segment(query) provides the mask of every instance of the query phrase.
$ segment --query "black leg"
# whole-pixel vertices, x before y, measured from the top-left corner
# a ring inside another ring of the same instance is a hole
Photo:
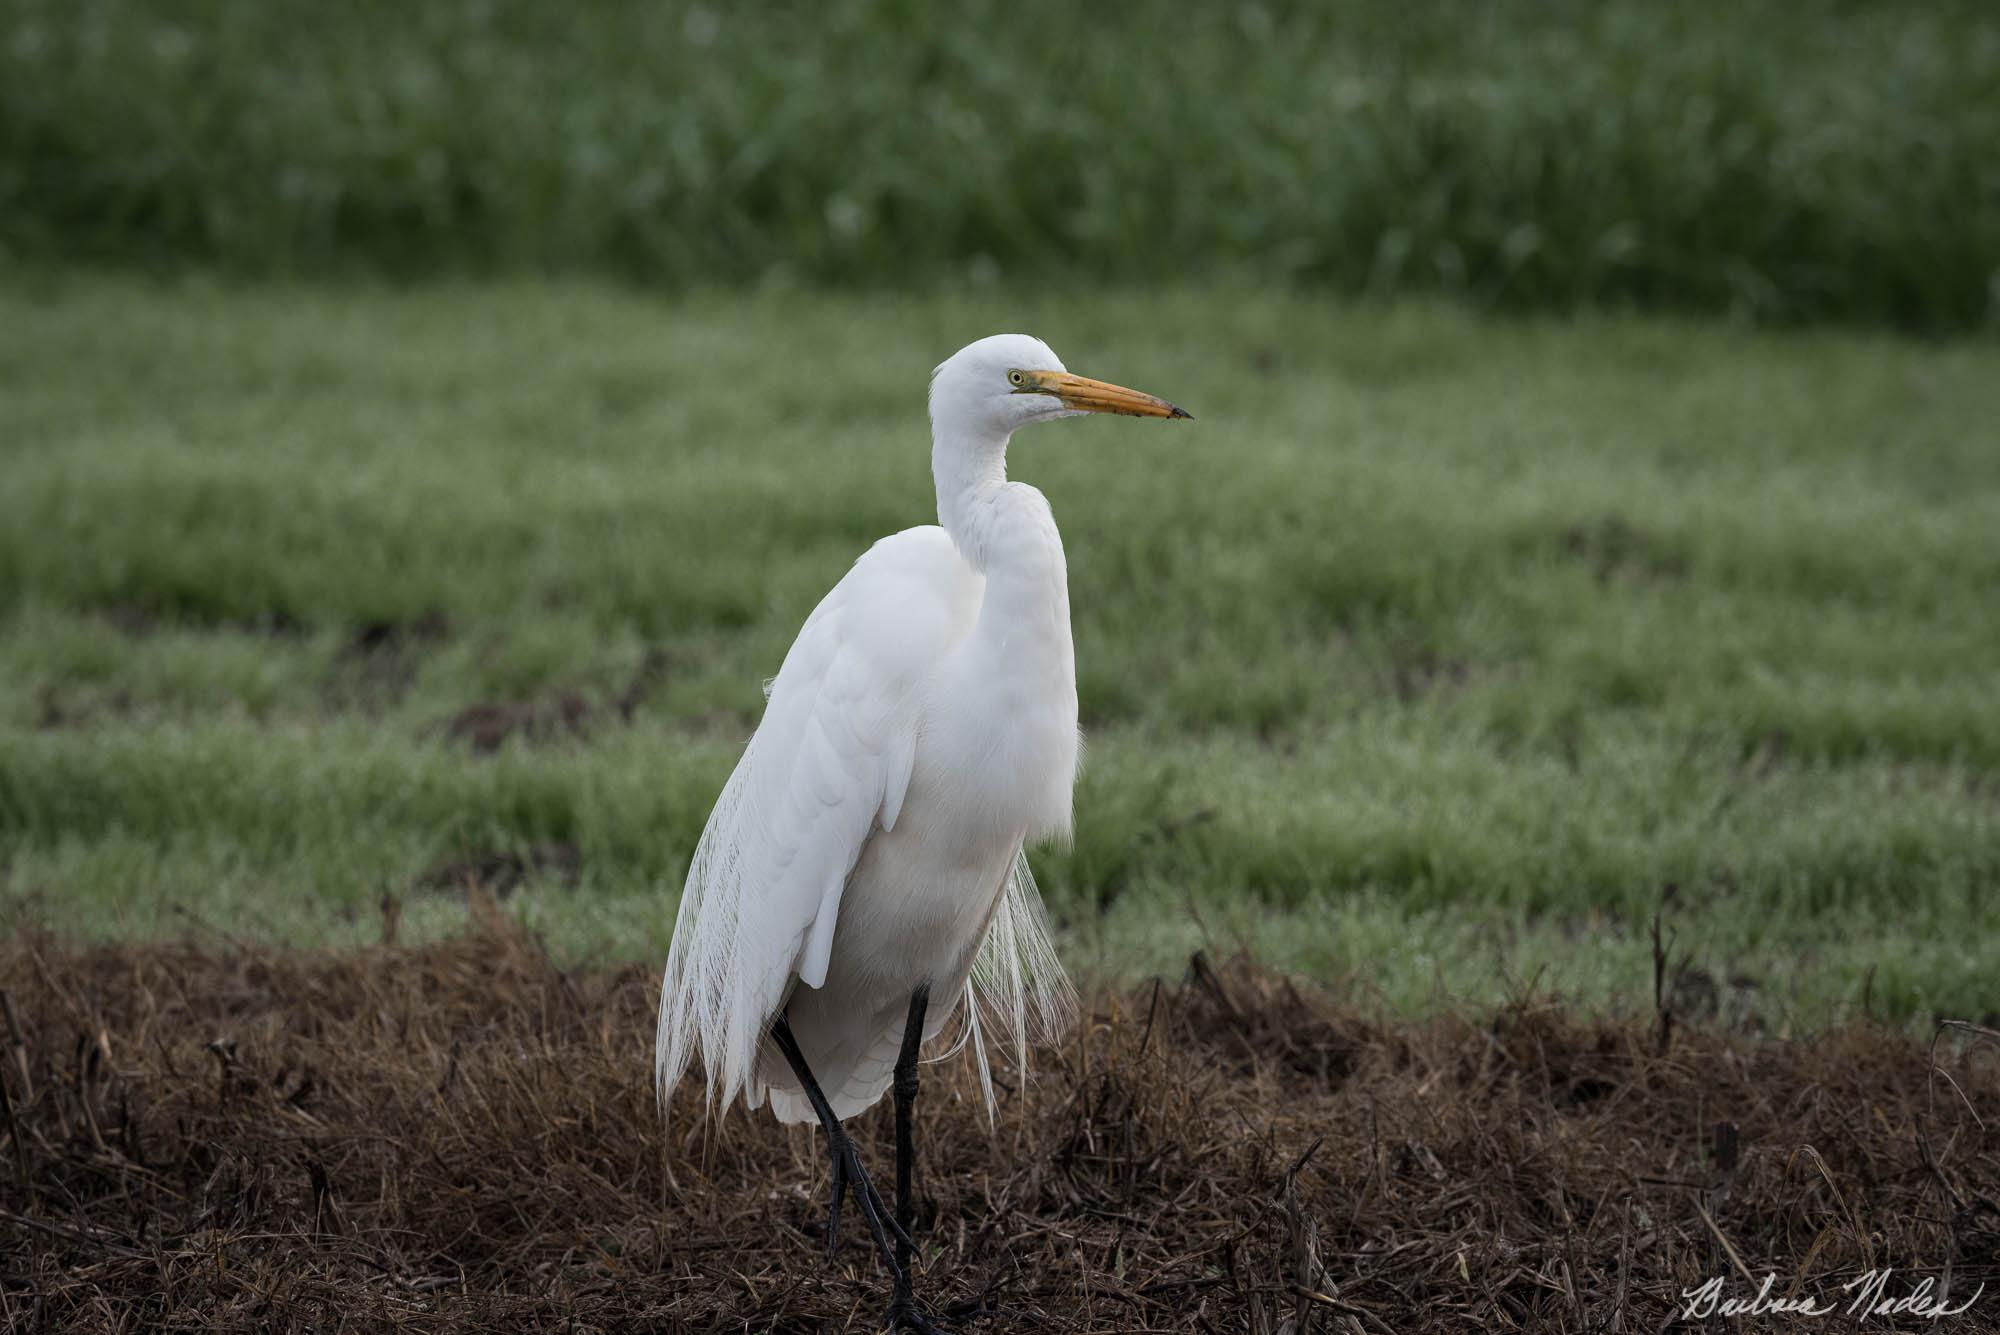
[[[917,1065],[928,1001],[928,985],[922,985],[912,996],[900,1051],[893,1077],[897,1145],[896,1222],[905,1236],[898,1242],[898,1260],[907,1274],[911,1257],[910,1231],[913,1224],[913,1171],[914,1167],[913,1110],[919,1086]]]
[[[928,1001],[928,984],[920,985],[912,996],[892,1085],[895,1107],[897,1150],[896,1205],[898,1279],[889,1314],[889,1326],[917,1331],[921,1335],[942,1335],[938,1328],[916,1309],[911,1284],[912,1253],[914,1144],[913,1139],[913,1109],[918,1089],[918,1062]]]
[[[908,1246],[908,1236],[890,1216],[862,1166],[853,1143],[833,1113],[789,1027],[788,1019],[782,1015],[772,1027],[772,1039],[786,1058],[822,1124],[828,1140],[833,1186],[828,1225],[828,1253],[831,1260],[837,1242],[843,1195],[851,1188],[857,1207],[867,1223],[879,1254],[894,1275],[897,1291],[903,1291],[908,1284],[889,1236],[893,1228],[901,1245]]]

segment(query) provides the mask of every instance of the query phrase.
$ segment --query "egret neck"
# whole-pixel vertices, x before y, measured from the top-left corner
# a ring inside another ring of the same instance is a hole
[[[1049,504],[1037,488],[1006,479],[1007,432],[935,425],[933,461],[941,523],[967,563],[985,577],[978,617],[950,686],[975,697],[948,711],[956,719],[987,718],[999,725],[980,749],[996,764],[985,780],[999,788],[980,805],[997,816],[1010,810],[1027,825],[1005,832],[1014,838],[1067,834],[1071,818],[1070,797],[1077,754],[1077,696],[1064,549]]]

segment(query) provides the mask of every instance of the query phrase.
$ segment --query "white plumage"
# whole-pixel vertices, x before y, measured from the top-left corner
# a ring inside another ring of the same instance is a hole
[[[1049,507],[1038,490],[1005,479],[1007,441],[1020,425],[1085,411],[1185,417],[1158,399],[1069,375],[1047,345],[1023,335],[998,335],[970,345],[934,371],[930,403],[939,525],[908,529],[874,544],[809,616],[770,687],[764,716],[712,813],[689,871],[662,987],[655,1070],[663,1102],[699,1055],[710,1103],[765,1102],[786,1123],[815,1117],[792,1070],[770,1039],[781,1014],[840,1120],[873,1105],[889,1085],[913,991],[929,987],[926,1039],[940,1033],[962,1007],[991,1107],[982,1024],[1005,1027],[1023,1061],[1030,1032],[1062,1029],[1074,1015],[1075,996],[1057,961],[1022,850],[1030,841],[1068,834],[1079,741],[1064,550]]]

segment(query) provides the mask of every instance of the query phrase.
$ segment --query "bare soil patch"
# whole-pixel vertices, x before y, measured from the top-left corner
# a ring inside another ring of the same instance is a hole
[[[482,851],[438,865],[419,879],[416,889],[431,892],[454,892],[468,896],[484,891],[495,898],[505,898],[531,876],[543,873],[573,883],[581,870],[581,852],[575,844],[567,841],[547,841],[534,844],[521,851]]]

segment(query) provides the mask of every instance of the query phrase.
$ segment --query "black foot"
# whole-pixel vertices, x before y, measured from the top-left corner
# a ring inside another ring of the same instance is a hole
[[[907,1234],[892,1217],[862,1165],[853,1141],[843,1132],[828,1136],[832,1171],[832,1189],[827,1228],[828,1259],[832,1260],[836,1252],[844,1198],[851,1188],[858,1209],[867,1224],[878,1252],[893,1276],[899,1292],[907,1288],[906,1276],[897,1262],[892,1238],[908,1245],[910,1241]]]
[[[889,1331],[916,1331],[918,1335],[950,1335],[943,1328],[936,1325],[918,1309],[905,1279],[899,1286],[889,1309],[885,1325]]]

